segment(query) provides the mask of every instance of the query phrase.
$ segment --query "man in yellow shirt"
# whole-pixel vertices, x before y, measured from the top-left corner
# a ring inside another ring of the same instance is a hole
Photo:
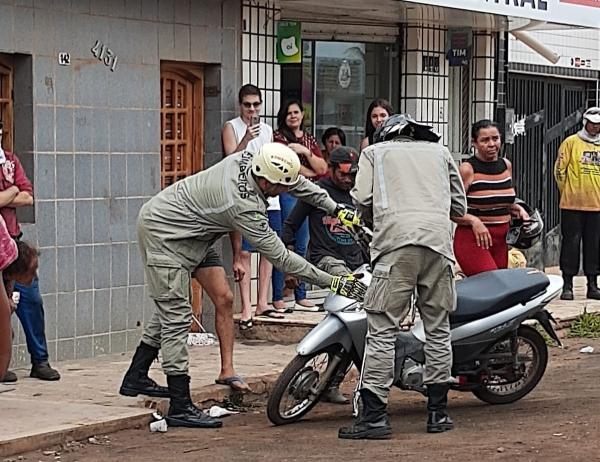
[[[554,170],[555,178],[560,191],[561,229],[562,238],[560,258],[560,266],[564,281],[564,285],[561,300],[573,300],[573,277],[579,272],[580,258],[580,243],[583,242],[583,269],[587,279],[587,298],[600,300],[600,291],[597,285],[597,277],[600,272],[600,107],[591,107],[583,114],[583,128],[577,133],[566,138],[560,146]]]

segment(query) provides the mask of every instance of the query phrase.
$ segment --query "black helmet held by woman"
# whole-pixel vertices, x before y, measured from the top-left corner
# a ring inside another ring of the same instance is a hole
[[[539,212],[537,209],[532,209],[529,205],[522,201],[517,199],[516,203],[523,207],[530,217],[528,220],[516,219],[511,219],[510,227],[506,237],[506,243],[511,246],[520,249],[530,249],[540,237],[543,231],[544,226],[543,221]]]

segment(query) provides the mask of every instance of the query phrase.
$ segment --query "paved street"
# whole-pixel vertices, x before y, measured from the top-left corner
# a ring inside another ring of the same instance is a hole
[[[83,447],[71,446],[69,451],[58,454],[62,462],[121,460],[137,461],[160,460],[195,461],[202,459],[236,461],[405,460],[518,461],[585,461],[600,460],[596,442],[600,439],[600,422],[597,417],[599,406],[597,379],[600,374],[600,340],[568,339],[566,349],[552,348],[549,367],[539,387],[524,399],[511,405],[493,407],[482,403],[469,394],[450,394],[450,409],[458,425],[454,431],[441,435],[429,435],[424,432],[424,399],[414,394],[395,391],[391,399],[391,418],[394,431],[393,440],[385,442],[350,442],[337,440],[337,428],[349,422],[349,406],[319,405],[306,421],[283,427],[271,427],[262,408],[251,409],[248,413],[226,418],[223,429],[213,430],[171,429],[165,434],[149,433],[146,427],[98,437],[93,444],[85,443]],[[24,455],[25,460],[55,461],[58,453],[38,451]],[[593,345],[597,353],[585,355],[578,352],[585,345]],[[347,383],[344,391],[350,392],[354,384]]]

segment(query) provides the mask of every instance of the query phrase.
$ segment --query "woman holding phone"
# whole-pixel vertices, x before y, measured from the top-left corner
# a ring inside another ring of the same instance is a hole
[[[277,115],[278,128],[274,135],[274,141],[287,145],[297,154],[301,163],[300,174],[313,181],[326,174],[328,169],[317,141],[311,134],[305,131],[303,123],[304,115],[303,105],[299,100],[294,98],[286,101],[280,108]],[[307,249],[309,237],[308,221],[306,220],[295,236],[295,252],[304,257]],[[306,290],[303,282],[295,290],[295,308],[307,311],[318,311],[317,307],[306,298]],[[297,201],[295,197],[287,193],[281,193],[280,197],[282,221],[284,221],[294,207]],[[274,305],[279,302],[273,295]],[[294,309],[288,308],[285,312],[290,312]],[[280,299],[282,304],[284,299]]]

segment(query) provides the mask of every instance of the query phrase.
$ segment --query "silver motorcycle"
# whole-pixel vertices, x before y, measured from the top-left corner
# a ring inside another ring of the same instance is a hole
[[[545,308],[548,303],[559,295],[563,285],[562,278],[546,274],[534,268],[489,271],[456,282],[457,307],[450,317],[453,354],[452,374],[455,379],[451,389],[473,393],[478,399],[490,404],[507,404],[521,399],[535,388],[544,374],[548,360],[548,349],[543,334],[533,325],[535,320],[557,345],[562,346],[551,324],[552,316]],[[353,362],[360,371],[363,359],[367,329],[366,313],[358,302],[331,293],[325,300],[324,307],[327,313],[323,320],[306,335],[296,348],[297,354],[278,379],[268,400],[267,413],[269,419],[275,426],[297,422],[315,406],[338,374],[345,374]],[[417,319],[412,328],[399,334],[395,344],[395,368],[394,387],[427,394],[423,379],[425,369],[424,345],[426,340],[422,322]],[[371,280],[370,268],[366,265],[355,272],[364,274],[363,281],[368,285]]]

